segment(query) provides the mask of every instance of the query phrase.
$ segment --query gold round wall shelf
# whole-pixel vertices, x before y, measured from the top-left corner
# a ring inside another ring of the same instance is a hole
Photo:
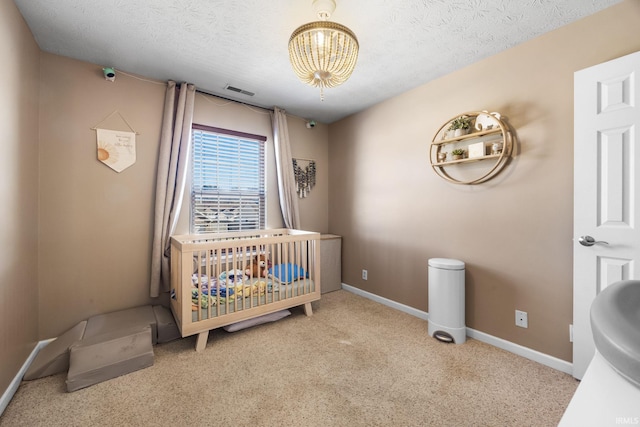
[[[513,136],[508,126],[501,118],[500,113],[480,111],[464,113],[448,120],[435,134],[430,147],[430,163],[435,172],[444,179],[450,182],[458,184],[478,184],[486,181],[496,176],[504,167],[511,154],[513,143]]]

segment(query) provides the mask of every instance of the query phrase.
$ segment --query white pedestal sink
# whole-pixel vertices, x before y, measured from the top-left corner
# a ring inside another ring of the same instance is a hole
[[[640,280],[626,280],[611,284],[599,293],[592,304],[590,313],[593,338],[597,349],[611,366],[618,373],[638,387],[640,387]]]
[[[597,351],[565,412],[558,426],[563,427],[615,427],[640,425],[640,390],[613,370],[600,354]]]
[[[559,426],[564,427],[598,427],[628,425],[640,425],[640,280],[626,280],[610,285],[598,294],[591,307],[591,319],[592,331],[597,351],[563,416]]]

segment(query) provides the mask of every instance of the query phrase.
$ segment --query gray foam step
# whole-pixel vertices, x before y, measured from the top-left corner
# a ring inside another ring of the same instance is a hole
[[[142,328],[122,329],[94,336],[77,342],[70,347],[70,359],[68,375],[66,381],[67,391],[71,392],[148,367],[153,365],[154,357],[152,342],[152,328],[148,325]]]
[[[150,326],[152,335],[152,343],[156,345],[157,339],[157,323],[152,306],[148,305],[94,316],[88,319],[86,328],[83,340],[99,335],[119,330],[139,327]]]
[[[76,342],[82,339],[87,324],[86,320],[79,323],[51,342],[40,350],[26,372],[23,378],[25,380],[32,380],[56,374],[68,370],[69,366],[69,347]]]
[[[24,380],[32,380],[55,374],[69,370],[70,362],[70,346],[88,341],[95,343],[104,338],[126,334],[132,330],[140,330],[147,326],[150,328],[150,336],[151,344],[168,342],[180,338],[181,335],[171,311],[165,307],[157,305],[155,306],[143,306],[95,316],[79,323],[41,349],[23,377]]]
[[[165,343],[180,338],[181,335],[171,311],[165,307],[157,305],[153,307],[157,325],[157,343]]]

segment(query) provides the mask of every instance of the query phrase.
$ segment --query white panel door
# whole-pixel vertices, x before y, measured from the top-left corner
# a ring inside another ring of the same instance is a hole
[[[640,186],[638,182],[640,166],[640,51],[626,56],[576,72],[574,78],[574,249],[573,376],[581,380],[595,352],[591,331],[589,311],[592,301],[600,291],[613,282],[625,279],[639,279],[640,270]]]

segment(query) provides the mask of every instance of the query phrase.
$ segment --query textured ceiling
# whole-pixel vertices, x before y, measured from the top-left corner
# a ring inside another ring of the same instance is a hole
[[[300,83],[290,67],[287,47],[289,36],[298,26],[316,19],[311,0],[109,0],[14,0],[42,50],[159,80],[171,79],[194,83],[198,89],[232,99],[264,107],[278,106],[297,116],[330,123],[374,104],[619,2],[614,0],[339,0],[331,20],[347,26],[357,35],[360,45],[359,59],[352,77],[343,85],[325,91],[325,101],[320,100],[319,89]],[[255,93],[253,97],[225,90],[227,84]]]

